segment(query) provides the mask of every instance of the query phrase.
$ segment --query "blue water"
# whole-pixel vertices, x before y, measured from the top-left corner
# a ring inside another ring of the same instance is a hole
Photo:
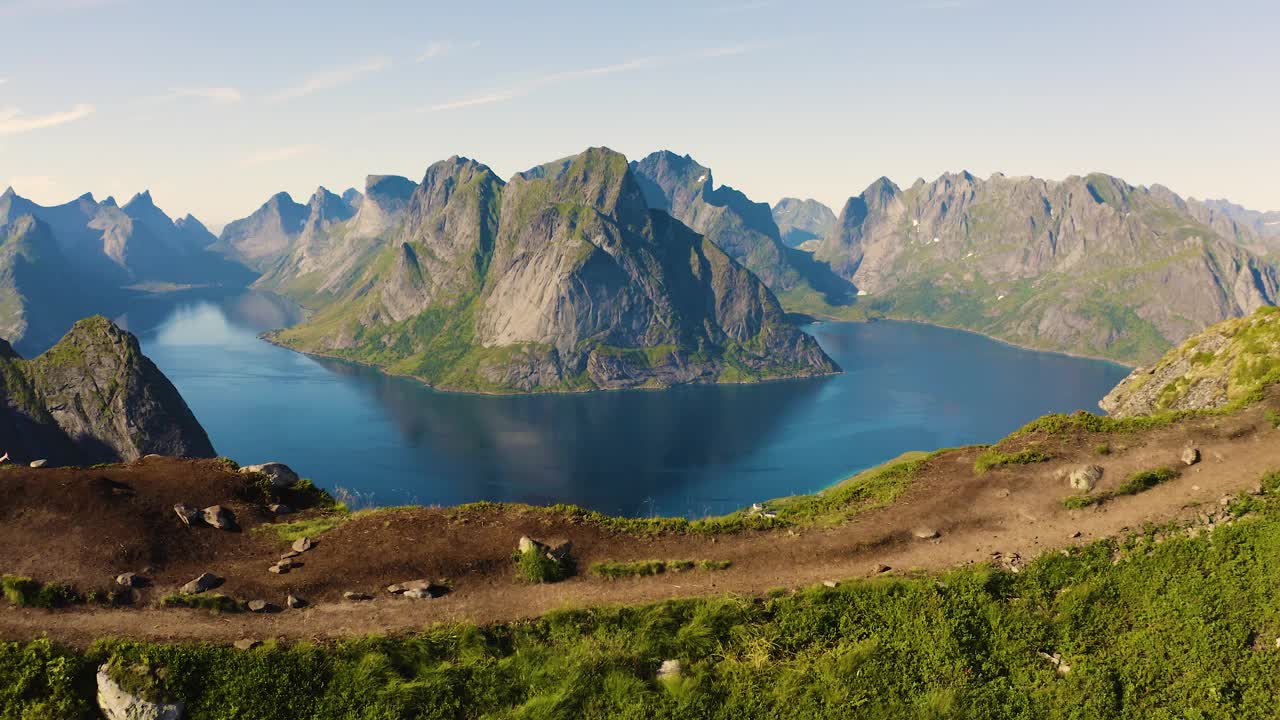
[[[1018,349],[969,333],[909,323],[822,323],[807,328],[846,372],[836,377],[745,386],[682,387],[669,390],[502,397],[442,393],[362,367],[303,356],[261,341],[256,333],[298,321],[298,311],[274,296],[250,293],[223,298],[186,295],[141,302],[117,320],[140,336],[144,351],[174,381],[220,452],[244,464],[280,460],[327,488],[344,488],[375,504],[453,504],[477,500],[572,503],[614,514],[699,516],[730,511],[767,498],[812,491],[907,451],[995,441],[1027,421],[1045,413],[1090,409],[1127,371],[1114,364]]]

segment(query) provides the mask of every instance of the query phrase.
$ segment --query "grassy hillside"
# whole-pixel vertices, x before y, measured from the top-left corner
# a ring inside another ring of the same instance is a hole
[[[0,644],[0,718],[92,718],[93,673],[102,662],[131,687],[187,702],[191,720],[219,718],[657,718],[1272,718],[1280,688],[1280,577],[1273,571],[1280,554],[1280,474],[1264,478],[1264,496],[1238,499],[1230,509],[1239,518],[1208,533],[1152,528],[1121,542],[1106,541],[1040,558],[1018,574],[977,566],[938,576],[887,577],[759,599],[722,598],[556,613],[536,621],[484,627],[448,624],[403,638],[370,638],[327,645],[275,645],[244,652],[224,647],[101,642],[82,652],[41,642]],[[659,665],[674,658],[683,666],[679,677],[657,679]]]

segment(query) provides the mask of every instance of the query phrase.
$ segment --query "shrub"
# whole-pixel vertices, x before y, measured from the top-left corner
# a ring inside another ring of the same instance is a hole
[[[558,557],[544,547],[536,544],[531,548],[522,552],[518,551],[514,554],[513,558],[516,564],[518,576],[530,583],[555,583],[566,579],[574,574],[575,568],[572,560],[568,556]]]
[[[1099,455],[1106,456],[1112,454],[1112,446],[1108,443],[1102,443],[1095,446],[1095,453]]]
[[[244,611],[244,606],[241,602],[222,594],[195,594],[178,593],[165,596],[158,602],[161,608],[186,608],[207,610],[215,613],[236,613]]]
[[[1066,498],[1062,501],[1064,507],[1068,509],[1082,509],[1103,502],[1104,496],[1100,495],[1091,496],[1089,495],[1073,495]]]
[[[981,453],[975,461],[974,471],[980,475],[994,468],[1009,465],[1022,465],[1046,462],[1052,459],[1052,455],[1038,448],[1030,448],[1014,453],[1003,453],[992,447]]]
[[[1115,491],[1115,495],[1131,495],[1143,492],[1175,478],[1180,475],[1179,471],[1169,466],[1137,472],[1129,476]]]
[[[1269,409],[1264,412],[1265,421],[1274,428],[1280,428],[1280,412]]]
[[[81,598],[70,586],[54,583],[42,584],[29,577],[5,575],[0,580],[0,588],[8,602],[15,607],[56,608],[80,602]]]

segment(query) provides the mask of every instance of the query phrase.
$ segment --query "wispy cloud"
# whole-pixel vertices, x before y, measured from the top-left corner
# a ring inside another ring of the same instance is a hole
[[[95,106],[88,104],[78,104],[69,110],[39,115],[24,115],[17,109],[0,110],[0,135],[11,135],[53,127],[81,119],[93,113]]]
[[[185,87],[173,89],[168,95],[164,96],[165,99],[196,99],[205,100],[219,104],[233,104],[241,102],[243,98],[241,92],[235,87]]]
[[[527,96],[543,88],[577,80],[592,79],[616,74],[660,67],[668,64],[702,58],[716,58],[742,54],[775,46],[777,43],[746,43],[737,45],[711,48],[682,54],[645,57],[607,65],[561,71],[534,77],[519,83],[430,105],[419,109],[419,112],[443,112],[497,103]]]
[[[517,84],[484,93],[463,97],[422,108],[424,112],[439,112],[461,109],[507,101],[529,95],[538,90],[545,87],[575,80],[595,78],[657,66],[663,62],[664,58],[639,58],[625,62],[608,65],[562,71],[538,76]]]
[[[440,57],[442,57],[452,52],[454,48],[451,43],[443,42],[433,42],[424,48],[416,58],[416,62],[423,62]]]
[[[244,157],[241,164],[247,167],[259,166],[292,159],[309,153],[317,148],[313,145],[293,145],[259,151]]]
[[[385,56],[361,62],[333,68],[312,74],[299,83],[284,89],[271,96],[272,101],[287,101],[310,95],[317,92],[349,84],[364,76],[384,70],[392,64]]]

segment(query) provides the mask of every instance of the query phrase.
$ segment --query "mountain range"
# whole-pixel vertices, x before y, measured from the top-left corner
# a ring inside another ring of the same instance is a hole
[[[149,192],[139,193],[122,207],[111,197],[99,202],[88,193],[66,204],[49,207],[38,205],[7,188],[0,200],[0,335],[20,349],[38,352],[54,343],[75,319],[118,305],[124,297],[139,290],[176,286],[248,283],[254,276],[242,266],[206,250],[218,240],[191,214],[175,221],[155,205]]]
[[[817,248],[814,257],[857,286],[862,304],[871,314],[929,322],[978,331],[1019,345],[1139,363],[1153,360],[1182,339],[1213,323],[1275,303],[1280,284],[1275,256],[1259,254],[1275,241],[1242,213],[1225,211],[1218,205],[1187,201],[1162,186],[1138,187],[1102,173],[1056,181],[995,175],[984,180],[967,173],[947,174],[932,182],[918,181],[905,191],[884,177],[847,201],[835,225]]]
[[[785,321],[783,310],[766,286],[713,242],[649,203],[634,168],[620,153],[594,147],[581,154],[536,167],[505,182],[480,162],[456,157],[433,164],[416,186],[401,179],[371,178],[358,212],[317,236],[301,233],[264,281],[311,302],[318,311],[306,324],[272,334],[273,341],[301,350],[366,362],[446,388],[491,392],[600,389],[820,375],[838,370],[813,339]],[[340,261],[318,247],[343,248]]]

